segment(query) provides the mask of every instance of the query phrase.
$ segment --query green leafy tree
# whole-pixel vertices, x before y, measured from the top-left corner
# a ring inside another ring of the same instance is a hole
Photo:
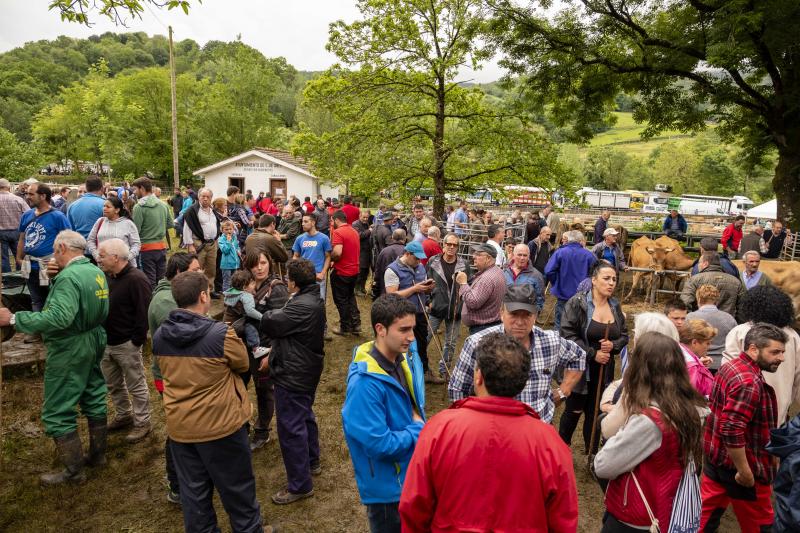
[[[596,120],[621,92],[638,95],[634,107],[635,118],[648,124],[645,137],[670,128],[686,131],[701,131],[710,119],[719,122],[717,130],[724,140],[736,140],[743,148],[759,153],[774,149],[778,156],[772,185],[778,200],[778,214],[795,227],[800,221],[800,79],[798,72],[797,36],[800,32],[800,4],[794,0],[778,0],[774,2],[746,2],[738,0],[694,0],[686,2],[652,2],[641,0],[587,0],[567,3],[557,11],[537,9],[551,7],[551,2],[542,0],[524,8],[512,0],[489,0],[495,14],[494,29],[497,40],[507,53],[506,66],[523,77],[532,100],[542,107],[549,101],[556,121],[573,124],[576,137],[586,139],[592,136],[588,124]]]
[[[567,174],[560,171],[557,154],[539,128],[526,123],[505,110],[489,104],[480,89],[463,87],[456,80],[459,69],[466,66],[477,67],[490,53],[480,39],[485,25],[481,2],[474,0],[393,0],[361,1],[357,2],[363,18],[350,24],[340,21],[331,25],[328,47],[352,71],[336,67],[308,84],[304,93],[304,105],[319,109],[318,116],[330,115],[339,128],[319,134],[304,126],[295,140],[295,149],[312,160],[319,174],[359,192],[370,193],[386,187],[407,195],[424,188],[433,188],[434,210],[440,216],[444,209],[445,192],[465,191],[491,184],[519,182],[549,184]]]
[[[186,0],[61,0],[51,0],[49,10],[58,10],[62,19],[70,22],[74,22],[86,25],[91,25],[90,15],[94,10],[99,15],[107,18],[116,24],[124,26],[129,18],[141,17],[147,5],[159,8],[166,7],[170,9],[180,8],[188,15],[191,2]]]
[[[42,163],[43,158],[35,146],[17,140],[16,136],[5,128],[0,127],[0,176],[11,181],[21,181],[36,173]]]

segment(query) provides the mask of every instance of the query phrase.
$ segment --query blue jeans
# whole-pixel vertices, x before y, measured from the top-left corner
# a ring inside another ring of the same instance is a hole
[[[222,292],[226,292],[230,287],[230,281],[233,274],[236,270],[232,269],[221,269],[222,279]]]
[[[568,300],[562,299],[558,299],[556,304],[553,330],[558,332],[560,329],[561,320],[563,311],[566,304]]]
[[[9,253],[15,257],[16,257],[17,248],[20,232],[15,229],[10,230],[0,230],[0,245],[2,248],[2,272],[11,272]],[[20,265],[16,265],[16,269],[19,270]]]
[[[244,326],[244,339],[247,346],[251,349],[260,346],[260,337],[256,326],[248,322],[246,322]]]
[[[444,323],[443,358],[439,364],[439,368],[440,376],[445,377],[445,365],[449,366],[455,352],[457,342],[460,331],[460,318],[450,321],[430,315],[430,325],[433,332],[438,331],[440,324]],[[429,330],[428,335],[428,346],[432,341],[432,334]]]
[[[392,503],[387,503],[367,504],[366,506],[370,529],[370,533],[401,533],[401,522],[399,512],[399,502]]]
[[[39,269],[30,271],[30,275],[27,281],[27,285],[31,297],[32,311],[41,311],[48,295],[50,286],[49,285],[41,286],[39,282]]]

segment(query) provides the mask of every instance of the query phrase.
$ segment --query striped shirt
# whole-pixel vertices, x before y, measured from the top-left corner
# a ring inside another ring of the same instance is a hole
[[[586,352],[572,341],[564,339],[556,331],[546,331],[534,326],[530,338],[531,369],[527,383],[516,399],[531,406],[544,422],[551,423],[555,410],[550,383],[557,370],[568,370],[585,371]],[[473,387],[473,376],[475,364],[475,348],[484,337],[493,333],[504,333],[504,325],[491,327],[470,336],[466,339],[448,385],[448,395],[452,402],[474,394]]]
[[[506,291],[506,280],[502,271],[498,266],[494,265],[489,268],[477,274],[470,285],[466,284],[460,286],[459,295],[463,299],[462,320],[466,326],[473,326],[493,323],[500,321],[500,311],[504,295]]]

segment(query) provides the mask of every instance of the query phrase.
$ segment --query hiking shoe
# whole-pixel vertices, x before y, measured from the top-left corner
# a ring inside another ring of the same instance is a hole
[[[132,415],[127,415],[123,416],[119,416],[115,417],[113,421],[107,425],[107,431],[117,431],[128,427],[133,425],[133,419]]]
[[[322,472],[322,468],[320,463],[312,463],[310,467],[310,473],[314,476],[319,476]]]
[[[341,329],[342,328],[338,328],[334,327],[329,331],[336,335],[341,336],[345,336],[349,334],[349,332]]]
[[[298,494],[289,492],[288,489],[282,489],[272,496],[272,500],[274,504],[280,505],[284,505],[293,503],[297,501],[311,497],[314,493],[313,489],[306,493],[298,493]]]
[[[361,336],[362,332],[360,325],[359,327],[354,328],[350,333],[351,335],[356,336]]]
[[[436,384],[441,384],[445,383],[445,379],[435,375],[430,369],[424,374],[425,383]]]
[[[140,426],[135,426],[125,437],[125,441],[130,444],[136,443],[142,440],[150,433],[151,429],[151,425],[149,422]]]
[[[324,339],[325,341],[329,341],[333,340],[333,337],[330,332],[326,331],[324,334]]]
[[[166,500],[170,503],[175,504],[180,506],[181,504],[180,498],[180,494],[170,489],[167,494]]]
[[[252,452],[261,448],[265,446],[269,441],[270,443],[271,438],[269,434],[264,436],[260,435],[254,435],[250,442],[250,448]]]

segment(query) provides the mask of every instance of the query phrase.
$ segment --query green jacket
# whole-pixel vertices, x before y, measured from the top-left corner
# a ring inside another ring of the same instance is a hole
[[[132,216],[133,221],[138,230],[140,239],[142,244],[159,242],[164,240],[168,229],[173,227],[172,217],[168,206],[153,195],[149,195],[141,199],[134,205]]]
[[[85,257],[80,257],[70,263],[51,280],[49,295],[41,312],[23,311],[15,314],[16,329],[24,333],[41,333],[48,352],[48,365],[52,356],[82,351],[98,350],[98,343],[104,348],[106,340],[106,335],[102,324],[107,317],[109,305],[107,280],[103,272]]]
[[[171,282],[164,277],[157,284],[153,292],[148,310],[148,321],[149,331],[151,338],[154,336],[155,332],[171,311],[178,308],[171,292]],[[154,380],[159,380],[163,379],[157,360],[157,357],[153,356],[151,368]]]

